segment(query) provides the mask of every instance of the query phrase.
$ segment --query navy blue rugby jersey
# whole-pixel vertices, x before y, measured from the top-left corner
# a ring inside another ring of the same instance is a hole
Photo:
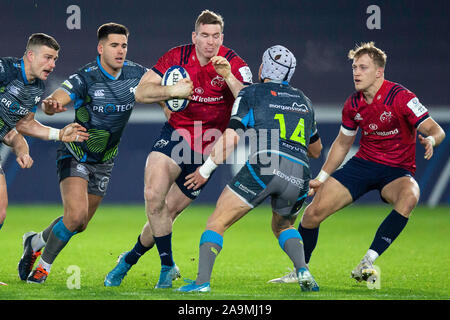
[[[230,121],[229,127],[235,129],[241,128],[248,132],[251,127],[256,139],[249,137],[255,143],[250,143],[251,149],[250,159],[255,156],[263,154],[276,154],[309,167],[309,159],[307,155],[308,145],[318,140],[319,136],[311,101],[305,96],[303,92],[284,83],[267,82],[248,86],[241,90],[234,104]]]
[[[148,69],[136,63],[126,60],[123,67],[116,78],[106,72],[101,65],[99,55],[95,61],[90,63],[80,69],[63,82],[60,88],[69,94],[74,103],[75,115],[75,121],[85,127],[90,135],[88,141],[80,142],[65,143],[57,159],[73,155],[79,162],[102,163],[112,159],[117,155],[119,143],[124,129],[129,119],[135,103],[134,92],[141,78]]]
[[[0,58],[0,140],[2,140],[7,133],[16,126],[16,123],[31,112],[35,113],[42,96],[45,90],[44,82],[39,79],[29,82],[26,77],[23,59],[11,57]]]

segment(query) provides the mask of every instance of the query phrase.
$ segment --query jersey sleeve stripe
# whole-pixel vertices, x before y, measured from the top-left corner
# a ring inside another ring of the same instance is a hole
[[[181,66],[183,63],[184,59],[184,55],[186,46],[182,46],[181,48],[180,55],[180,60],[179,65]]]
[[[236,53],[232,50],[230,49],[224,57],[229,61],[231,61],[236,55]]]
[[[194,45],[188,45],[187,52],[185,56],[184,63],[184,64],[188,64],[190,55],[191,55],[192,50],[193,46]]]
[[[346,126],[342,124],[341,125],[340,131],[345,135],[348,136],[355,136],[357,133],[357,128],[351,128]]]
[[[165,75],[159,71],[159,70],[154,67],[151,68],[151,69],[160,76],[162,77]]]
[[[358,97],[358,94],[357,93],[353,94],[353,95],[351,99],[352,106],[355,110],[358,106],[358,102],[357,104]]]
[[[387,105],[391,106],[393,102],[394,99],[398,93],[405,90],[405,89],[401,87],[399,88],[394,92],[392,94],[387,104]]]
[[[425,115],[416,122],[414,126],[415,126],[416,130],[420,125],[421,123],[430,117],[428,113],[425,114]]]

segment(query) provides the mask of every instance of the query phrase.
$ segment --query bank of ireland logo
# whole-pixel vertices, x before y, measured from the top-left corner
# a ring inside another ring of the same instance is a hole
[[[369,128],[374,131],[378,129],[378,126],[375,124],[373,123],[369,125]]]
[[[204,89],[200,87],[198,87],[194,89],[194,92],[200,95],[202,95],[204,93]]]

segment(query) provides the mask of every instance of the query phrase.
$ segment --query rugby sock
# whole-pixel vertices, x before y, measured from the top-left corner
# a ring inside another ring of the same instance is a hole
[[[0,231],[2,229],[3,223],[1,223],[0,226]]]
[[[171,243],[172,233],[168,233],[170,234],[160,237],[158,237],[154,236],[155,242],[156,245],[158,250],[161,261],[161,265],[171,266],[175,265],[174,264],[172,253],[172,245]]]
[[[52,264],[56,257],[62,250],[70,240],[72,236],[76,234],[76,232],[72,232],[66,228],[61,218],[54,226],[48,238],[46,246],[41,258],[44,261],[48,264]]]
[[[299,232],[303,240],[304,251],[305,257],[305,263],[309,263],[310,258],[313,251],[314,250],[318,240],[319,227],[311,229],[306,228],[302,227],[301,223],[300,222],[298,229]]]
[[[49,236],[52,230],[56,223],[60,221],[63,217],[64,216],[59,216],[61,217],[56,218],[48,227],[41,232],[42,236],[42,240],[45,242],[47,242]]]
[[[386,250],[402,231],[408,222],[408,218],[403,216],[395,210],[392,210],[391,212],[380,225],[376,233],[373,241],[369,249],[375,251],[379,256]]]
[[[34,252],[36,252],[40,250],[45,246],[49,236],[55,224],[63,218],[63,216],[61,216],[57,218],[45,229],[32,238],[31,243],[32,248]]]
[[[223,246],[223,237],[215,231],[210,230],[206,230],[202,235],[200,240],[199,257],[198,273],[197,275],[196,284],[199,285],[210,281],[211,276],[214,263],[217,256],[220,252]]]
[[[42,237],[43,232],[41,232],[32,237],[31,241],[31,245],[34,252],[36,252],[40,250],[44,247],[46,243],[43,239],[43,235]]]
[[[147,247],[143,246],[140,240],[140,235],[139,235],[136,243],[132,250],[131,250],[126,254],[125,258],[125,262],[131,265],[133,265],[137,263],[140,257],[153,247],[153,244],[149,247]]]
[[[278,240],[280,246],[288,256],[294,264],[297,273],[300,268],[306,268],[305,255],[304,256],[303,242],[299,232],[294,229],[287,229],[281,233]]]

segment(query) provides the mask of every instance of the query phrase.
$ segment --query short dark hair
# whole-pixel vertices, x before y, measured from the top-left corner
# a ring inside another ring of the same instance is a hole
[[[33,47],[42,46],[46,46],[53,49],[59,52],[60,46],[58,43],[53,37],[43,33],[33,33],[29,38],[26,47],[26,51],[32,50]]]
[[[98,28],[97,32],[97,36],[99,41],[107,38],[109,34],[122,34],[126,36],[128,38],[129,34],[129,30],[123,25],[116,23],[111,22],[102,25]]]
[[[195,26],[195,30],[197,33],[198,27],[202,24],[218,24],[221,28],[221,32],[223,32],[224,26],[224,21],[222,16],[212,11],[206,9],[201,12],[196,21]]]

